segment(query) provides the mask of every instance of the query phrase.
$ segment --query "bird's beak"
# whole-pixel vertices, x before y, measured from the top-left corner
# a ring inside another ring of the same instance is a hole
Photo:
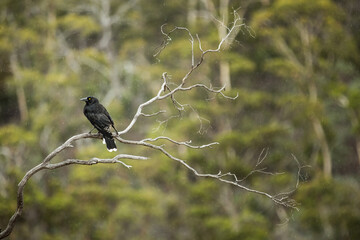
[[[87,101],[87,98],[82,98],[79,100],[83,101]]]

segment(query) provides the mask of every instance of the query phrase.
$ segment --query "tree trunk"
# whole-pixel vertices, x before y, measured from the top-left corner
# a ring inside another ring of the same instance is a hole
[[[227,30],[226,26],[228,25],[229,19],[229,14],[228,10],[229,4],[229,0],[220,0],[220,20],[224,23],[222,24],[218,24],[218,32],[219,38],[220,40],[225,38],[227,34]],[[226,89],[231,89],[230,67],[229,61],[222,59],[220,62],[219,66],[220,72],[219,76],[221,85],[226,87]],[[224,47],[227,48],[229,44],[229,43]]]
[[[331,152],[329,148],[324,129],[320,121],[317,117],[313,117],[315,118],[312,118],[312,123],[316,136],[320,143],[320,146],[323,159],[323,169],[324,175],[327,179],[332,177],[332,165]]]
[[[331,153],[326,136],[325,132],[320,120],[317,116],[312,116],[311,119],[315,134],[319,142],[323,160],[323,172],[325,177],[327,178],[331,178],[332,176],[332,160]],[[310,103],[314,105],[315,107],[318,103],[318,92],[316,84],[313,79],[315,78],[311,75],[312,76],[307,78],[307,79]]]
[[[13,74],[16,87],[16,92],[20,117],[20,121],[23,123],[27,121],[28,117],[28,107],[27,107],[25,91],[21,80],[21,76],[20,71],[18,65],[18,61],[16,55],[17,54],[13,52],[10,57],[10,65],[12,74]]]
[[[221,59],[220,66],[220,82],[222,86],[226,86],[226,90],[227,90],[231,89],[231,85],[230,70],[230,65],[228,61],[222,60]]]

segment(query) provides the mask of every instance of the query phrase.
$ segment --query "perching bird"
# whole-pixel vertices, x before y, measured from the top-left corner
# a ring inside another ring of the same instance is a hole
[[[97,98],[90,96],[89,97],[80,99],[81,101],[85,101],[86,103],[83,110],[84,114],[94,127],[95,128],[103,135],[103,143],[106,144],[108,151],[112,152],[113,151],[117,151],[117,148],[111,132],[110,129],[112,126],[116,132],[118,132],[114,126],[114,123],[108,112],[103,105],[100,104]]]

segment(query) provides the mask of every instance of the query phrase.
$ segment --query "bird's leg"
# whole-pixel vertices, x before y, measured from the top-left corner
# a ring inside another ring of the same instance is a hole
[[[119,135],[117,130],[113,124],[112,126],[116,132],[116,135]]]
[[[94,126],[89,132],[90,135],[91,133],[95,128]]]

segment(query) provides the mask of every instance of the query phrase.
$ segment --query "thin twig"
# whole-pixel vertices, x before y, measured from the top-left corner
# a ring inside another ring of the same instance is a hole
[[[269,198],[276,203],[283,206],[297,210],[298,210],[296,201],[290,199],[288,195],[281,197],[280,198],[279,194],[274,195],[258,190],[247,187],[239,183],[240,181],[235,174],[231,173],[222,174],[221,171],[217,174],[199,173],[196,169],[192,167],[183,160],[174,156],[164,149],[163,146],[160,146],[152,144],[143,140],[141,141],[127,140],[117,136],[116,139],[123,143],[127,144],[136,145],[140,145],[154,149],[159,151],[169,158],[181,164],[194,173],[197,177],[206,177],[218,179],[220,181],[232,185],[236,186],[246,191],[254,193],[265,196]],[[234,180],[225,179],[226,176],[231,176]],[[170,139],[164,138],[168,140]]]
[[[151,117],[156,116],[163,113],[167,113],[166,112],[165,110],[160,110],[160,111],[150,114],[141,113],[140,115],[146,117]]]
[[[207,147],[211,148],[213,145],[217,145],[220,143],[216,142],[215,142],[198,146],[190,145],[191,141],[184,141],[182,142],[176,141],[168,137],[164,136],[158,136],[160,137],[153,138],[149,138],[141,140],[140,142],[154,142],[160,140],[160,139],[167,140],[175,144],[180,145],[184,145],[190,148],[196,149],[209,148]]]

